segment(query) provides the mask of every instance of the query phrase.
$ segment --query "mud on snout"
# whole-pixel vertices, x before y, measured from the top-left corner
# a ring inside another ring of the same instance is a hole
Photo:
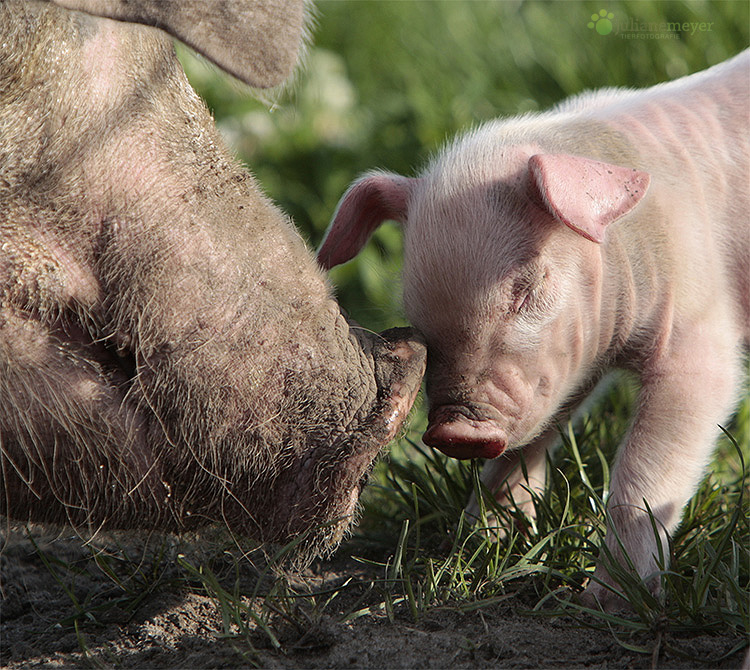
[[[265,540],[279,543],[291,539],[298,543],[294,553],[294,563],[303,564],[315,556],[330,554],[357,520],[360,496],[367,482],[375,461],[382,451],[400,432],[419,391],[426,364],[426,348],[420,336],[411,328],[393,328],[375,336],[372,346],[372,356],[378,392],[375,403],[362,409],[351,426],[331,443],[319,444],[283,468],[278,478],[274,498],[279,501],[276,513],[263,529],[258,529]]]

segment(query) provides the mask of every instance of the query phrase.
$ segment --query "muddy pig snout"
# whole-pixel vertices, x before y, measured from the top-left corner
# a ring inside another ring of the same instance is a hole
[[[490,405],[478,403],[446,405],[434,407],[429,411],[429,425],[423,437],[424,443],[441,451],[451,457],[460,459],[483,458],[495,458],[504,452],[508,443],[507,435],[502,426],[502,418],[498,411]]]

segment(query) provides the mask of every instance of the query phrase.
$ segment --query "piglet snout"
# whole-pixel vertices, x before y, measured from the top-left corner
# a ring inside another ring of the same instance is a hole
[[[423,437],[424,443],[441,451],[447,455],[459,459],[482,458],[494,458],[503,453],[507,446],[507,436],[495,417],[497,411],[490,407],[458,405],[448,405],[434,408],[430,411],[428,427]]]

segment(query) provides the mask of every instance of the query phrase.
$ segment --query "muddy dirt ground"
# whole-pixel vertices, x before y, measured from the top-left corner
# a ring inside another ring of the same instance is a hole
[[[659,653],[648,655],[629,651],[609,633],[585,628],[569,617],[544,618],[521,613],[517,596],[465,614],[453,608],[436,608],[416,622],[405,607],[389,617],[381,609],[342,623],[342,613],[364,610],[379,597],[372,590],[369,568],[340,552],[332,561],[315,563],[300,579],[319,590],[339,593],[330,603],[322,596],[317,611],[306,598],[302,607],[292,605],[272,622],[278,645],[259,630],[244,637],[226,636],[225,631],[238,632],[236,626],[223,624],[221,605],[200,587],[192,587],[178,561],[143,548],[143,538],[126,536],[97,542],[114,555],[143,556],[139,570],[144,579],[118,576],[117,560],[96,562],[79,538],[38,528],[27,531],[5,527],[2,534],[0,628],[0,666],[7,669],[93,667],[151,668],[226,668],[255,666],[273,668],[647,668],[742,667],[744,651],[719,660],[738,642],[727,635],[704,635],[687,639],[667,635],[659,640]],[[201,539],[194,546],[179,549],[191,564],[199,564]],[[252,593],[257,577],[249,571],[241,580],[243,593]],[[653,635],[628,642],[653,648],[657,641]],[[669,651],[674,645],[693,656],[687,660]],[[76,603],[88,613],[76,618]],[[351,578],[350,586],[338,588]]]

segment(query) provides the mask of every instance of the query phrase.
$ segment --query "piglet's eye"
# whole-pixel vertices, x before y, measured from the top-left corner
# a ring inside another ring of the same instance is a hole
[[[549,273],[549,269],[544,269],[543,271],[529,272],[518,279],[515,283],[512,293],[511,311],[516,314],[532,310],[539,309],[544,301],[546,291],[545,288]]]

